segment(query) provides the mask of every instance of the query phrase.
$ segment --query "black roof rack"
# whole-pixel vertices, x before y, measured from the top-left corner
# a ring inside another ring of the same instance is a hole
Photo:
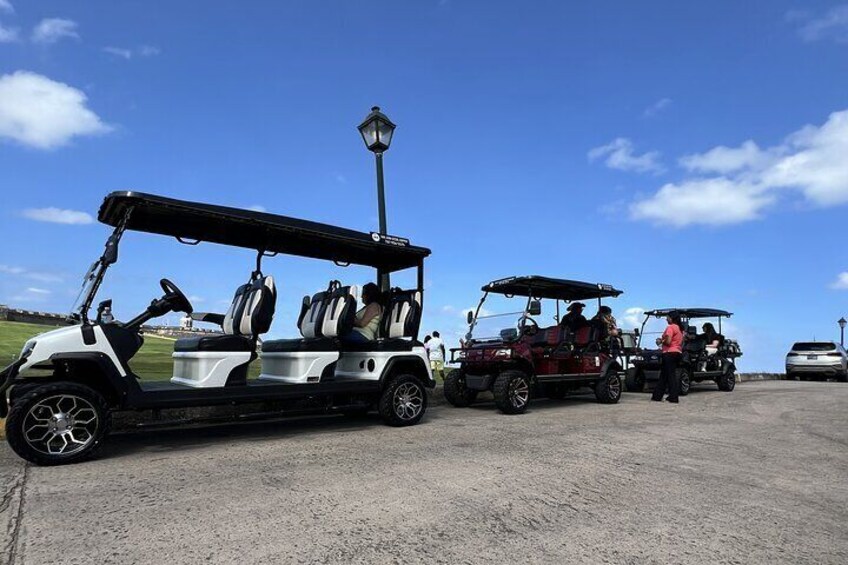
[[[559,299],[568,301],[619,296],[623,292],[607,284],[586,282],[552,278],[534,275],[528,276],[517,276],[493,281],[481,288],[486,292],[508,295],[529,296],[537,298]]]
[[[681,317],[689,319],[700,318],[723,317],[731,317],[733,313],[721,309],[703,308],[665,308],[661,309],[657,309],[645,312],[646,316],[657,317],[664,317],[671,313],[677,312]]]
[[[394,271],[417,266],[431,253],[429,249],[410,245],[407,239],[355,231],[335,226],[262,212],[187,201],[130,191],[110,193],[103,201],[98,216],[100,222],[113,226],[119,225],[128,209],[133,209],[126,227],[130,230],[166,235],[193,242],[202,241],[278,253],[370,266],[387,271]]]

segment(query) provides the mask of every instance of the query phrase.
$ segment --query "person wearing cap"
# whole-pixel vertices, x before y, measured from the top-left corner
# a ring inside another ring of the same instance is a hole
[[[588,324],[587,320],[582,314],[585,304],[578,302],[573,302],[567,307],[568,314],[565,315],[560,322],[561,326],[566,327],[572,332],[576,332],[579,328]]]

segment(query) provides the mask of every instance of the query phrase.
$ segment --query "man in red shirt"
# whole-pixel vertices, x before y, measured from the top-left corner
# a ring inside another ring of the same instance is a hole
[[[683,334],[680,316],[677,312],[671,312],[666,319],[668,325],[662,336],[658,341],[658,345],[661,345],[662,357],[661,371],[658,382],[653,392],[652,401],[662,401],[664,394],[668,391],[667,402],[678,403],[679,387],[679,380],[677,369],[682,357]]]

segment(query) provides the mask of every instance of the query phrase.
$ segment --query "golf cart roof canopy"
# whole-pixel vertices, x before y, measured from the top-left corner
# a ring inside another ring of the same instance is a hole
[[[543,298],[569,301],[618,296],[623,292],[607,284],[585,282],[552,278],[534,275],[518,276],[493,281],[482,287],[483,292],[520,296],[530,296],[534,298]]]
[[[98,221],[111,226],[118,226],[123,220],[128,210],[132,209],[126,228],[131,230],[172,236],[185,243],[209,242],[258,250],[270,253],[279,253],[375,267],[384,271],[395,271],[417,266],[431,253],[429,249],[410,245],[407,239],[373,233],[365,233],[325,224],[262,212],[180,200],[136,192],[112,192],[104,200],[99,210]]]
[[[707,308],[666,308],[648,311],[645,314],[650,317],[664,317],[672,313],[676,312],[683,318],[690,319],[701,318],[724,317],[732,317],[732,313],[724,310]]]

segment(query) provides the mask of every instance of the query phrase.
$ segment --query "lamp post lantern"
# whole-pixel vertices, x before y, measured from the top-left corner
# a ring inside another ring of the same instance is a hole
[[[843,347],[844,345],[844,331],[847,324],[848,326],[848,321],[846,321],[844,317],[841,317],[837,322],[840,328],[840,343]]]
[[[385,204],[383,162],[382,156],[389,148],[396,125],[389,120],[380,110],[379,106],[374,106],[370,113],[358,127],[360,133],[367,148],[375,154],[376,165],[378,200],[379,222],[379,234],[387,235],[387,228]],[[388,290],[389,286],[388,274],[380,274],[380,286],[383,291]]]

